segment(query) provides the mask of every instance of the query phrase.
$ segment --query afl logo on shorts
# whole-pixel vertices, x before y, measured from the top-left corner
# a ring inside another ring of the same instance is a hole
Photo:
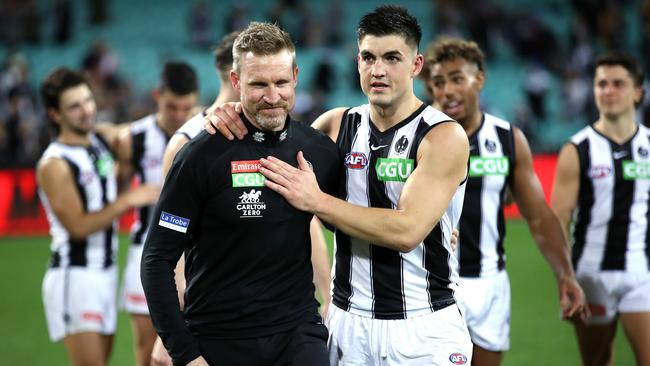
[[[344,161],[347,168],[354,169],[364,169],[368,163],[368,159],[364,153],[356,152],[352,152],[347,154]]]
[[[467,363],[467,357],[464,355],[460,353],[454,353],[449,356],[449,360],[450,360],[452,364],[457,365],[463,365]]]

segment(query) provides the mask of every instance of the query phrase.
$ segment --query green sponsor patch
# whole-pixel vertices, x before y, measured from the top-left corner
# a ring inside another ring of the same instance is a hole
[[[644,162],[636,162],[629,160],[625,160],[622,162],[623,172],[623,177],[625,180],[650,179],[650,163]]]
[[[232,187],[259,187],[264,186],[264,182],[265,178],[262,174],[256,172],[254,173],[244,173],[232,174]]]
[[[375,168],[377,173],[377,176],[380,181],[390,181],[405,182],[413,170],[414,168],[414,159],[389,158],[378,158]]]
[[[469,176],[472,177],[484,176],[488,175],[505,176],[509,174],[509,161],[508,157],[499,157],[489,158],[477,156],[471,156],[469,164]]]
[[[103,154],[95,161],[95,165],[98,173],[100,177],[104,178],[109,176],[113,174],[114,162],[112,158],[109,154]]]

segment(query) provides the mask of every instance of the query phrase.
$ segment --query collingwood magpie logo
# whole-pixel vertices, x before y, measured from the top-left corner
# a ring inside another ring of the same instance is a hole
[[[264,216],[262,215],[266,208],[266,204],[260,200],[261,195],[263,191],[252,189],[248,192],[244,192],[238,197],[239,201],[236,206],[236,208],[240,213],[240,218],[258,218]]]
[[[486,139],[485,144],[485,148],[486,148],[488,152],[495,152],[496,150],[496,143],[493,141],[489,139]]]
[[[639,147],[637,151],[640,157],[645,158],[647,158],[649,154],[649,150],[643,147]]]
[[[397,142],[395,145],[395,151],[397,154],[401,154],[407,149],[409,142],[406,136],[402,136]]]

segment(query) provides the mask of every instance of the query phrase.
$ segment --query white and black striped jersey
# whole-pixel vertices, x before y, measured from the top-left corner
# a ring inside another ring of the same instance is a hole
[[[182,125],[176,132],[176,134],[181,134],[185,136],[191,140],[200,133],[203,129],[203,123],[205,115],[205,111],[201,111],[203,112],[198,113],[191,118]]]
[[[514,137],[511,125],[507,122],[484,112],[480,127],[469,137],[470,149],[469,176],[466,189],[463,209],[460,220],[458,249],[459,273],[461,277],[483,277],[494,276],[505,268],[505,253],[503,244],[505,236],[504,204],[506,187],[512,183],[515,159]]]
[[[339,230],[335,230],[335,250],[333,303],[340,308],[355,314],[381,319],[401,319],[431,312],[454,303],[453,292],[450,285],[457,281],[457,262],[451,251],[449,239],[461,213],[465,186],[464,182],[458,188],[445,213],[429,235],[411,252],[403,253],[351,237]],[[438,123],[453,120],[436,109],[424,105],[403,121],[381,133],[370,121],[368,104],[347,110],[344,114],[337,142],[345,160],[346,174],[341,193],[348,202],[365,207],[396,208],[405,182],[416,166],[416,154],[420,143],[425,134]],[[430,193],[435,195],[435,186]]]
[[[575,270],[622,270],[634,272],[648,272],[650,265],[650,212],[649,208],[650,174],[650,130],[639,124],[636,134],[628,141],[620,145],[601,134],[591,126],[586,127],[571,138],[571,142],[577,149],[580,166],[580,187],[576,209],[574,213],[573,242],[572,256]]]
[[[163,181],[162,172],[162,161],[164,152],[167,144],[170,138],[157,124],[155,114],[152,114],[132,123],[130,129],[132,144],[132,159],[131,163],[135,170],[135,175],[140,184],[151,184],[162,185]],[[136,218],[131,229],[131,240],[134,245],[141,245],[145,240],[153,206],[144,206],[136,209]]]
[[[41,159],[53,158],[62,159],[68,163],[73,174],[75,185],[85,211],[89,213],[102,210],[105,206],[115,200],[117,192],[113,157],[105,141],[98,136],[93,134],[90,139],[92,143],[88,146],[72,146],[53,141],[44,152]],[[52,253],[50,266],[54,268],[75,266],[92,268],[96,269],[107,268],[114,265],[117,246],[117,221],[105,229],[93,233],[83,239],[72,239],[67,231],[55,215],[43,191],[39,189],[39,195],[45,209],[50,226],[50,233],[52,237],[51,249]]]

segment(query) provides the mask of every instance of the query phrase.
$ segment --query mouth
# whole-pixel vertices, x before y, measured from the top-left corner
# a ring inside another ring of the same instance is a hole
[[[383,91],[388,89],[389,87],[390,86],[386,83],[380,82],[374,82],[370,84],[371,90],[372,91]]]
[[[443,104],[442,107],[444,113],[450,115],[455,115],[461,112],[462,108],[462,104],[458,101],[452,100],[453,101],[448,101]]]

